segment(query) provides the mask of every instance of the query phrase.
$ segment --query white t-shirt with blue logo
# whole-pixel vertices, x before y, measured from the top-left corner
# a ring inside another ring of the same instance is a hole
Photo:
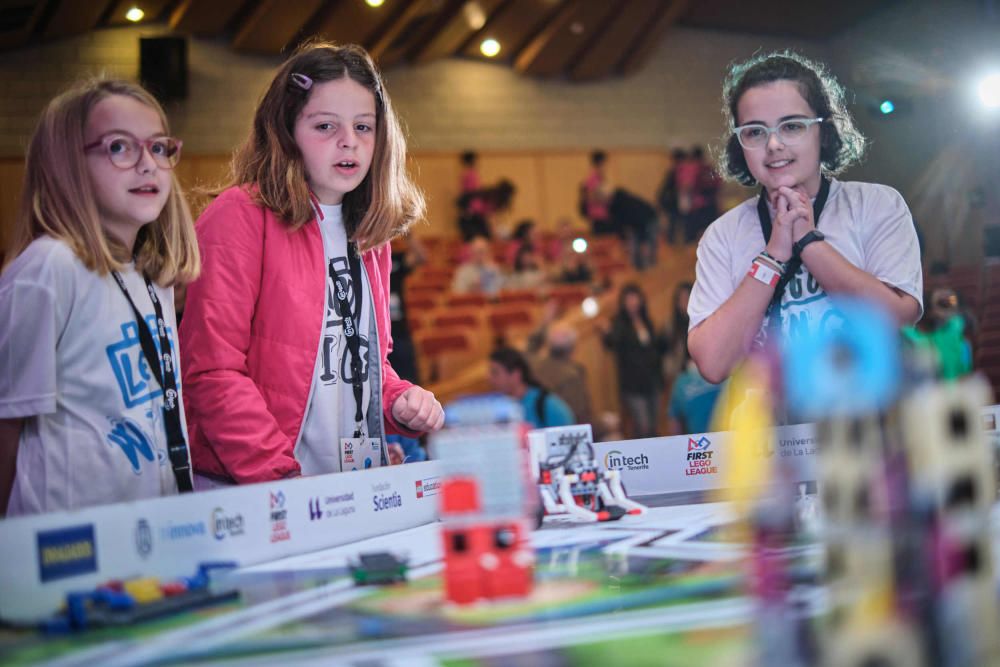
[[[168,459],[162,407],[162,391],[142,354],[134,313],[111,275],[101,277],[87,269],[64,242],[46,236],[35,240],[0,276],[0,418],[26,418],[18,445],[16,477],[8,507],[8,516],[56,511],[176,493],[176,482]],[[135,304],[144,317],[157,346],[155,312],[142,277],[130,264],[121,274]],[[153,285],[162,306],[180,384],[173,289]]]
[[[817,226],[827,240],[847,261],[883,282],[912,296],[922,305],[922,273],[917,235],[909,209],[899,192],[885,185],[857,182],[843,182],[833,179],[827,201]],[[766,247],[757,210],[758,199],[754,197],[733,208],[709,226],[698,245],[696,280],[689,299],[689,330],[701,323],[731,297],[748,272],[752,260]],[[783,336],[793,337],[821,331],[830,326],[841,326],[841,321],[828,295],[803,264],[787,286],[781,302],[781,328]]]
[[[365,420],[362,429],[364,437],[379,438],[381,434],[372,430],[368,416],[372,394],[371,361],[372,351],[368,346],[377,344],[370,332],[373,323],[367,278],[364,267],[360,267],[361,285],[353,285],[347,257],[348,247],[341,206],[321,205],[322,218],[319,222],[323,238],[326,264],[326,298],[323,330],[312,383],[312,391],[300,438],[293,452],[304,476],[341,471],[340,454],[340,438],[354,436],[356,408],[351,377],[351,358],[346,341],[343,319],[336,293],[336,287],[330,277],[330,268],[346,288],[348,302],[355,307],[355,290],[360,290],[360,321],[356,320],[360,342],[363,389],[362,410]]]

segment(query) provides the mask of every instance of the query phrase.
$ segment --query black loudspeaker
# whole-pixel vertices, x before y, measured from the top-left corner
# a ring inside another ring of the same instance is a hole
[[[188,93],[188,74],[187,41],[180,37],[157,37],[153,38],[140,38],[140,82],[162,102],[185,99]]]

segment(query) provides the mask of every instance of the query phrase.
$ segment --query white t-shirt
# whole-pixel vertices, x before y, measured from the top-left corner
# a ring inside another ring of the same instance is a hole
[[[169,462],[162,409],[162,391],[142,354],[134,313],[111,275],[101,277],[87,269],[64,242],[46,236],[35,240],[0,276],[0,418],[26,418],[19,441],[16,476],[8,508],[8,516],[63,510],[177,493],[176,482]],[[158,347],[154,310],[143,279],[131,265],[121,274]],[[172,288],[155,287],[167,325],[179,387],[180,371]]]
[[[327,294],[323,331],[313,379],[310,400],[300,439],[294,453],[304,476],[340,471],[340,438],[354,436],[356,407],[351,377],[351,360],[335,285],[328,274],[331,266],[338,280],[346,283],[348,300],[354,308],[356,287],[351,278],[347,256],[348,248],[341,206],[321,205],[320,227],[322,232],[326,262]],[[361,312],[358,327],[362,360],[363,399],[362,412],[367,422],[362,425],[363,437],[381,437],[380,433],[373,433],[367,418],[372,395],[373,378],[369,375],[378,361],[372,361],[369,343],[374,347],[377,342],[371,332],[373,324],[371,300],[366,272],[361,265]]]
[[[912,296],[922,305],[922,273],[917,235],[908,207],[900,194],[889,186],[857,182],[840,182],[833,178],[828,198],[817,225],[831,245],[849,262],[883,282]],[[696,280],[689,299],[689,331],[715,312],[733,294],[748,272],[752,260],[766,247],[757,210],[758,199],[754,197],[745,201],[716,220],[706,231],[698,247]],[[803,264],[794,278],[788,283],[781,302],[781,329],[784,336],[797,336],[839,325],[840,319],[827,294]]]

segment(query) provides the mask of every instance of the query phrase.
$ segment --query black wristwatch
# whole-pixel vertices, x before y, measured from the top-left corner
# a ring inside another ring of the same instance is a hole
[[[820,230],[813,229],[793,244],[793,251],[796,256],[800,256],[804,248],[811,243],[824,240],[825,236]]]

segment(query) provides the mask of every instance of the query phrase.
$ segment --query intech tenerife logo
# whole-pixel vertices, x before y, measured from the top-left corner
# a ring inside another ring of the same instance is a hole
[[[290,531],[288,527],[287,518],[288,512],[285,508],[285,504],[286,500],[283,491],[280,490],[276,493],[272,491],[269,495],[270,501],[270,517],[271,529],[270,542],[273,543],[290,540]]]
[[[94,524],[88,524],[61,529],[37,532],[37,545],[40,580],[46,582],[96,572],[98,568]]]
[[[713,457],[714,452],[711,449],[712,442],[705,436],[702,436],[699,440],[689,437],[688,443],[687,462],[688,467],[685,471],[685,475],[711,475],[717,473],[717,468],[714,464]]]
[[[223,509],[218,507],[213,510],[211,522],[215,539],[221,541],[228,537],[234,537],[244,535],[244,519],[242,514],[227,515]]]
[[[618,450],[612,450],[607,452],[604,458],[604,465],[607,470],[625,470],[632,471],[649,470],[649,459],[643,452],[636,455],[626,455]]]

